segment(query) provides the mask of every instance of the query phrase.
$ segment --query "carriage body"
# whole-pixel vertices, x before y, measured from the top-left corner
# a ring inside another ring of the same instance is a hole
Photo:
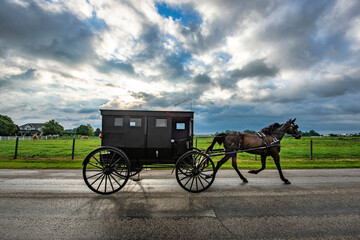
[[[155,111],[133,110],[101,110],[102,120],[102,146],[89,153],[84,160],[83,165],[83,177],[86,184],[92,191],[101,194],[111,194],[116,192],[123,188],[131,177],[136,175],[141,171],[143,166],[152,167],[158,166],[175,167],[176,178],[180,186],[186,190],[192,192],[200,192],[205,190],[211,185],[214,180],[214,165],[212,160],[208,156],[197,149],[193,149],[193,117],[194,113],[191,111]]]
[[[111,146],[122,150],[129,158],[133,166],[140,165],[150,165],[155,163],[164,164],[174,164],[179,157],[193,147],[193,112],[187,111],[156,111],[134,110],[100,110],[102,117],[102,146]]]

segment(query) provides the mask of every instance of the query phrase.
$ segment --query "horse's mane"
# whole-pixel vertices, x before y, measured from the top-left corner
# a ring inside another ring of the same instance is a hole
[[[275,123],[273,124],[268,126],[263,128],[264,129],[259,130],[262,132],[267,135],[271,135],[273,132],[275,130],[281,126],[279,123]]]

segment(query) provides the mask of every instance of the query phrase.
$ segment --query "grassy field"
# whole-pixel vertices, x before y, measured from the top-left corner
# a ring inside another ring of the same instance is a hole
[[[35,142],[31,140],[19,140],[18,159],[14,159],[15,145],[15,141],[9,140],[0,141],[0,168],[81,168],[82,159],[90,152],[101,145],[100,138],[92,138],[88,139],[76,139],[75,146],[75,159],[71,161],[73,139],[65,139],[39,140]],[[280,153],[282,168],[360,168],[360,138],[352,138],[348,137],[344,138],[323,137],[319,138],[308,138],[305,137],[299,140],[292,138],[284,138],[281,143],[282,147]],[[240,168],[251,169],[260,167],[259,156],[257,161],[254,160],[254,155],[243,153],[238,155],[238,165]],[[197,147],[204,150],[212,141],[212,137],[197,137]],[[270,156],[267,161],[267,168],[276,168]],[[310,140],[312,139],[313,143],[313,160],[310,160]],[[230,161],[223,167],[232,169]],[[218,156],[215,160],[221,159]]]

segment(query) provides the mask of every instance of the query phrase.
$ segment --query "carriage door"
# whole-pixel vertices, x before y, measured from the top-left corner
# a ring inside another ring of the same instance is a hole
[[[173,118],[172,129],[172,138],[174,143],[172,148],[172,155],[175,156],[179,156],[183,154],[191,148],[193,147],[193,141],[192,143],[193,135],[193,122],[192,118],[180,118],[176,117],[178,118]]]
[[[168,159],[171,155],[171,118],[167,117],[148,117],[147,132],[147,154],[149,158],[162,159]]]

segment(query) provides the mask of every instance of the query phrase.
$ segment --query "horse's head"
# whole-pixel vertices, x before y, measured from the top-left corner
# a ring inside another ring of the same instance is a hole
[[[296,118],[292,120],[291,119],[285,123],[287,125],[285,133],[289,134],[295,138],[295,139],[299,139],[301,138],[301,134],[299,133],[298,128],[299,128],[298,125],[294,124],[294,123],[296,119]]]

